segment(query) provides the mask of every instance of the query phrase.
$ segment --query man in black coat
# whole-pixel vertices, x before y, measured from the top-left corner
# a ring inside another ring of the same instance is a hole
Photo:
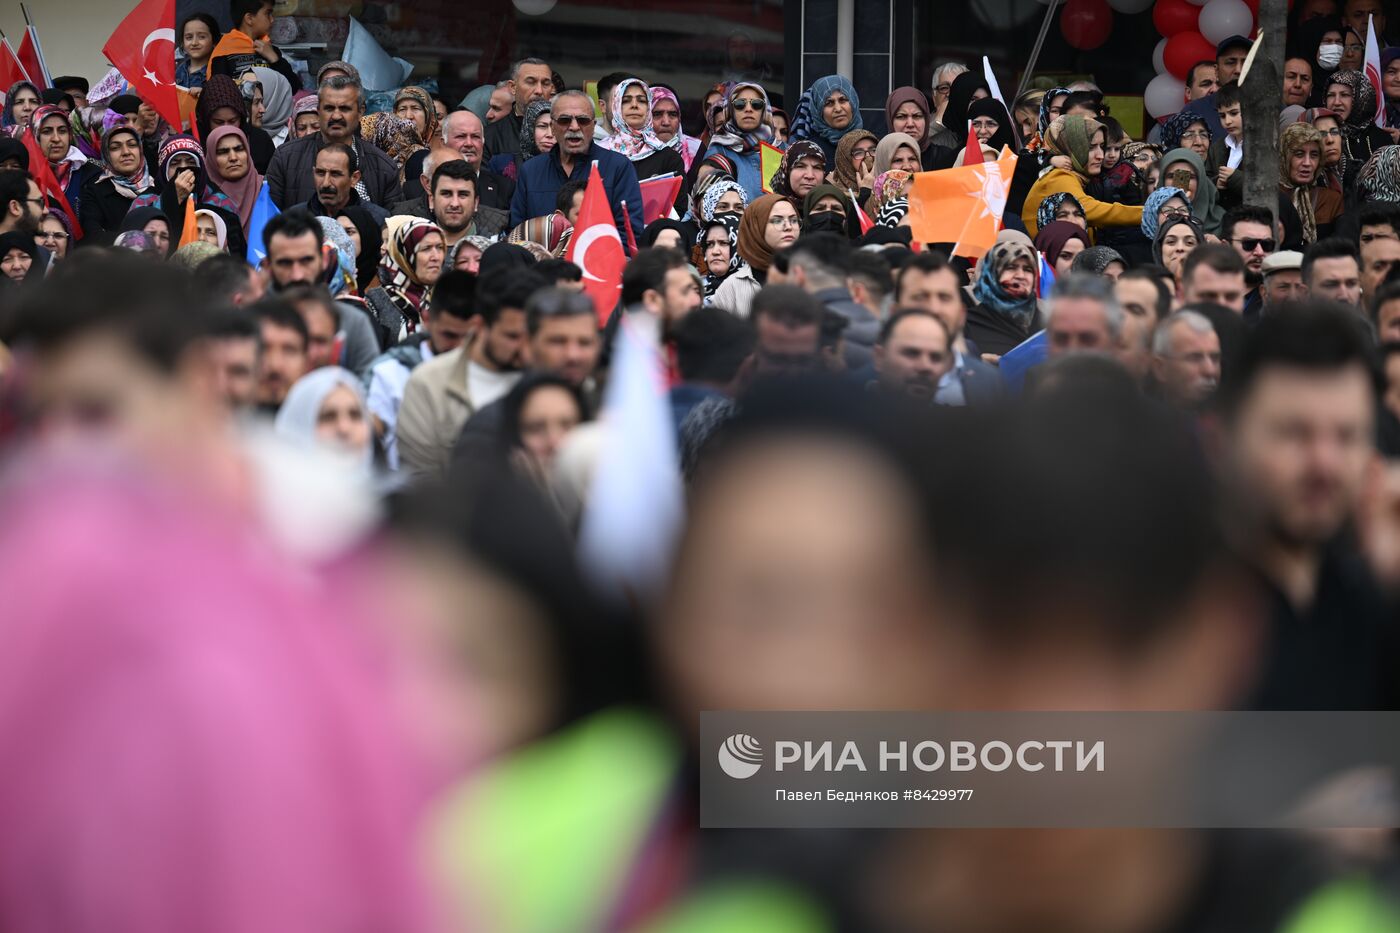
[[[552,68],[540,58],[525,58],[513,64],[509,86],[514,99],[513,109],[486,127],[484,161],[503,154],[517,155],[521,152],[520,133],[524,111],[527,105],[534,100],[548,100],[560,89],[553,86]]]

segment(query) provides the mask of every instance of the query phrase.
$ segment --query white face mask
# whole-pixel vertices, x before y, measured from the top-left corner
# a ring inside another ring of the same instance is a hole
[[[1318,63],[1326,68],[1335,68],[1340,62],[1343,51],[1342,45],[1338,44],[1324,44],[1319,47],[1318,56]]]

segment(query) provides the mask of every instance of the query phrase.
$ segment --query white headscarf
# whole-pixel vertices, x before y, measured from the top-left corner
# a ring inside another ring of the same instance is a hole
[[[316,431],[320,410],[326,398],[339,386],[345,386],[354,393],[367,424],[370,416],[361,382],[349,371],[337,366],[328,366],[312,370],[292,385],[275,418],[274,431],[280,436],[302,446],[327,450],[329,446],[317,438]],[[332,453],[339,454],[366,473],[370,471],[373,461],[373,442],[367,444],[363,453],[352,455],[337,448],[329,448]]]

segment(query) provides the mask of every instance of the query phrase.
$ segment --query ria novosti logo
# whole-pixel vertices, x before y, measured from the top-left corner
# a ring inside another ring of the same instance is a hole
[[[761,767],[763,756],[762,746],[756,739],[747,734],[734,734],[723,742],[718,751],[719,765],[726,775],[735,779],[745,779],[754,775]]]

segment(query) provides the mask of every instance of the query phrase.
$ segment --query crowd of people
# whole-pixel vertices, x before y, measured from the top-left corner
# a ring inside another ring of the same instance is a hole
[[[410,85],[374,114],[355,66],[330,60],[308,81],[268,39],[272,0],[231,0],[232,31],[200,12],[178,23],[177,82],[199,96],[190,126],[172,127],[115,74],[9,87],[0,114],[0,810],[0,929],[39,933],[339,931],[1012,931],[1369,933],[1400,929],[1400,854],[1393,831],[1053,830],[767,831],[700,828],[697,723],[701,710],[1386,710],[1400,693],[1400,59],[1379,0],[1297,0],[1289,14],[1276,203],[1246,202],[1240,71],[1251,40],[1232,36],[1182,82],[1182,110],[1133,140],[1092,82],[1037,79],[1007,107],[975,66],[939,63],[930,88],[896,88],[875,126],[847,76],[820,77],[785,111],[758,80],[717,82],[692,114],[677,91],[642,74],[567,75],[531,56],[457,103]],[[1016,155],[997,239],[979,255],[913,237],[914,176],[962,164]],[[599,307],[570,249],[594,165],[627,258],[615,307]],[[645,223],[640,181],[681,178],[669,216]],[[1369,17],[1384,53],[1381,98],[1360,69]],[[637,433],[636,398],[665,414]],[[784,154],[765,179],[763,144]]]

